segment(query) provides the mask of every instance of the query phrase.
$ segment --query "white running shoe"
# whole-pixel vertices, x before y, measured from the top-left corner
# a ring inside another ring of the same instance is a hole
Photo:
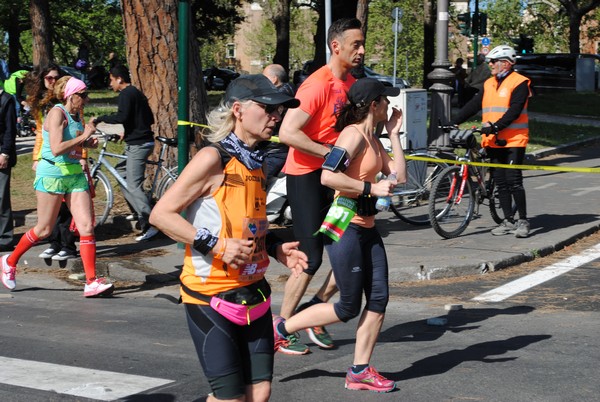
[[[54,248],[52,248],[50,247],[43,251],[38,257],[43,259],[47,259],[51,258],[58,253],[57,252]]]
[[[71,258],[77,258],[77,254],[66,250],[62,250],[57,254],[53,255],[51,259],[55,261],[63,261],[67,260]]]
[[[105,278],[97,278],[92,282],[85,285],[84,290],[84,297],[109,296],[114,290],[114,286],[112,283],[108,283]]]
[[[9,254],[5,254],[7,255],[2,256],[1,260],[2,274],[1,278],[3,285],[7,288],[11,290],[15,289],[16,285],[16,267],[9,265],[7,261]]]
[[[141,235],[135,238],[136,242],[146,241],[157,235],[157,234],[161,232],[153,226],[151,226]]]

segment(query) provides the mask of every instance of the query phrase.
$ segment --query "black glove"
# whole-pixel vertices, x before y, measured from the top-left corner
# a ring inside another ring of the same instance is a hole
[[[489,126],[482,127],[481,130],[480,130],[483,135],[496,135],[498,131],[496,126],[494,124],[490,124]]]

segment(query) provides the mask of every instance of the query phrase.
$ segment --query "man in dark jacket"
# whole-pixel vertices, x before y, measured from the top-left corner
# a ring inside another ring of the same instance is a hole
[[[15,166],[17,158],[15,141],[17,130],[17,119],[15,101],[14,97],[0,89],[0,251],[12,251],[13,233],[13,219],[10,195],[10,184],[11,168]]]
[[[146,159],[152,152],[154,148],[154,136],[150,126],[154,123],[154,118],[146,97],[143,93],[131,84],[129,70],[124,65],[117,65],[110,70],[110,85],[114,92],[119,92],[117,113],[98,117],[92,122],[96,124],[102,122],[109,124],[123,124],[125,133],[122,137],[126,144],[125,153],[127,157],[125,163],[120,163],[117,167],[127,183],[127,189],[122,188],[124,196],[137,215],[138,220],[142,234],[136,238],[136,241],[146,241],[160,232],[149,224],[149,217],[151,210],[150,201],[143,189],[143,184],[145,179]]]

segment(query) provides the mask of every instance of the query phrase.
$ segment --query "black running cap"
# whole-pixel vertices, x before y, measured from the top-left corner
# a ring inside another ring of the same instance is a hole
[[[268,78],[261,74],[241,76],[231,82],[227,88],[225,95],[225,101],[230,107],[236,99],[237,101],[251,100],[262,104],[271,105],[282,105],[288,108],[297,108],[300,104],[299,100],[278,91]]]
[[[378,97],[382,95],[387,96],[398,96],[400,92],[400,88],[385,85],[379,81],[373,78],[360,78],[352,85],[348,93],[348,100],[354,105],[361,107],[365,106],[369,104]]]

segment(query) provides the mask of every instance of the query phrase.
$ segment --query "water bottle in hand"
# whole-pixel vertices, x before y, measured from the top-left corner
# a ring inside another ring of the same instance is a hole
[[[391,203],[391,197],[387,196],[383,196],[385,197],[379,197],[376,203],[376,209],[379,211],[388,211],[390,207]],[[392,171],[391,173],[386,179],[390,181],[395,181],[396,179],[396,172]]]

